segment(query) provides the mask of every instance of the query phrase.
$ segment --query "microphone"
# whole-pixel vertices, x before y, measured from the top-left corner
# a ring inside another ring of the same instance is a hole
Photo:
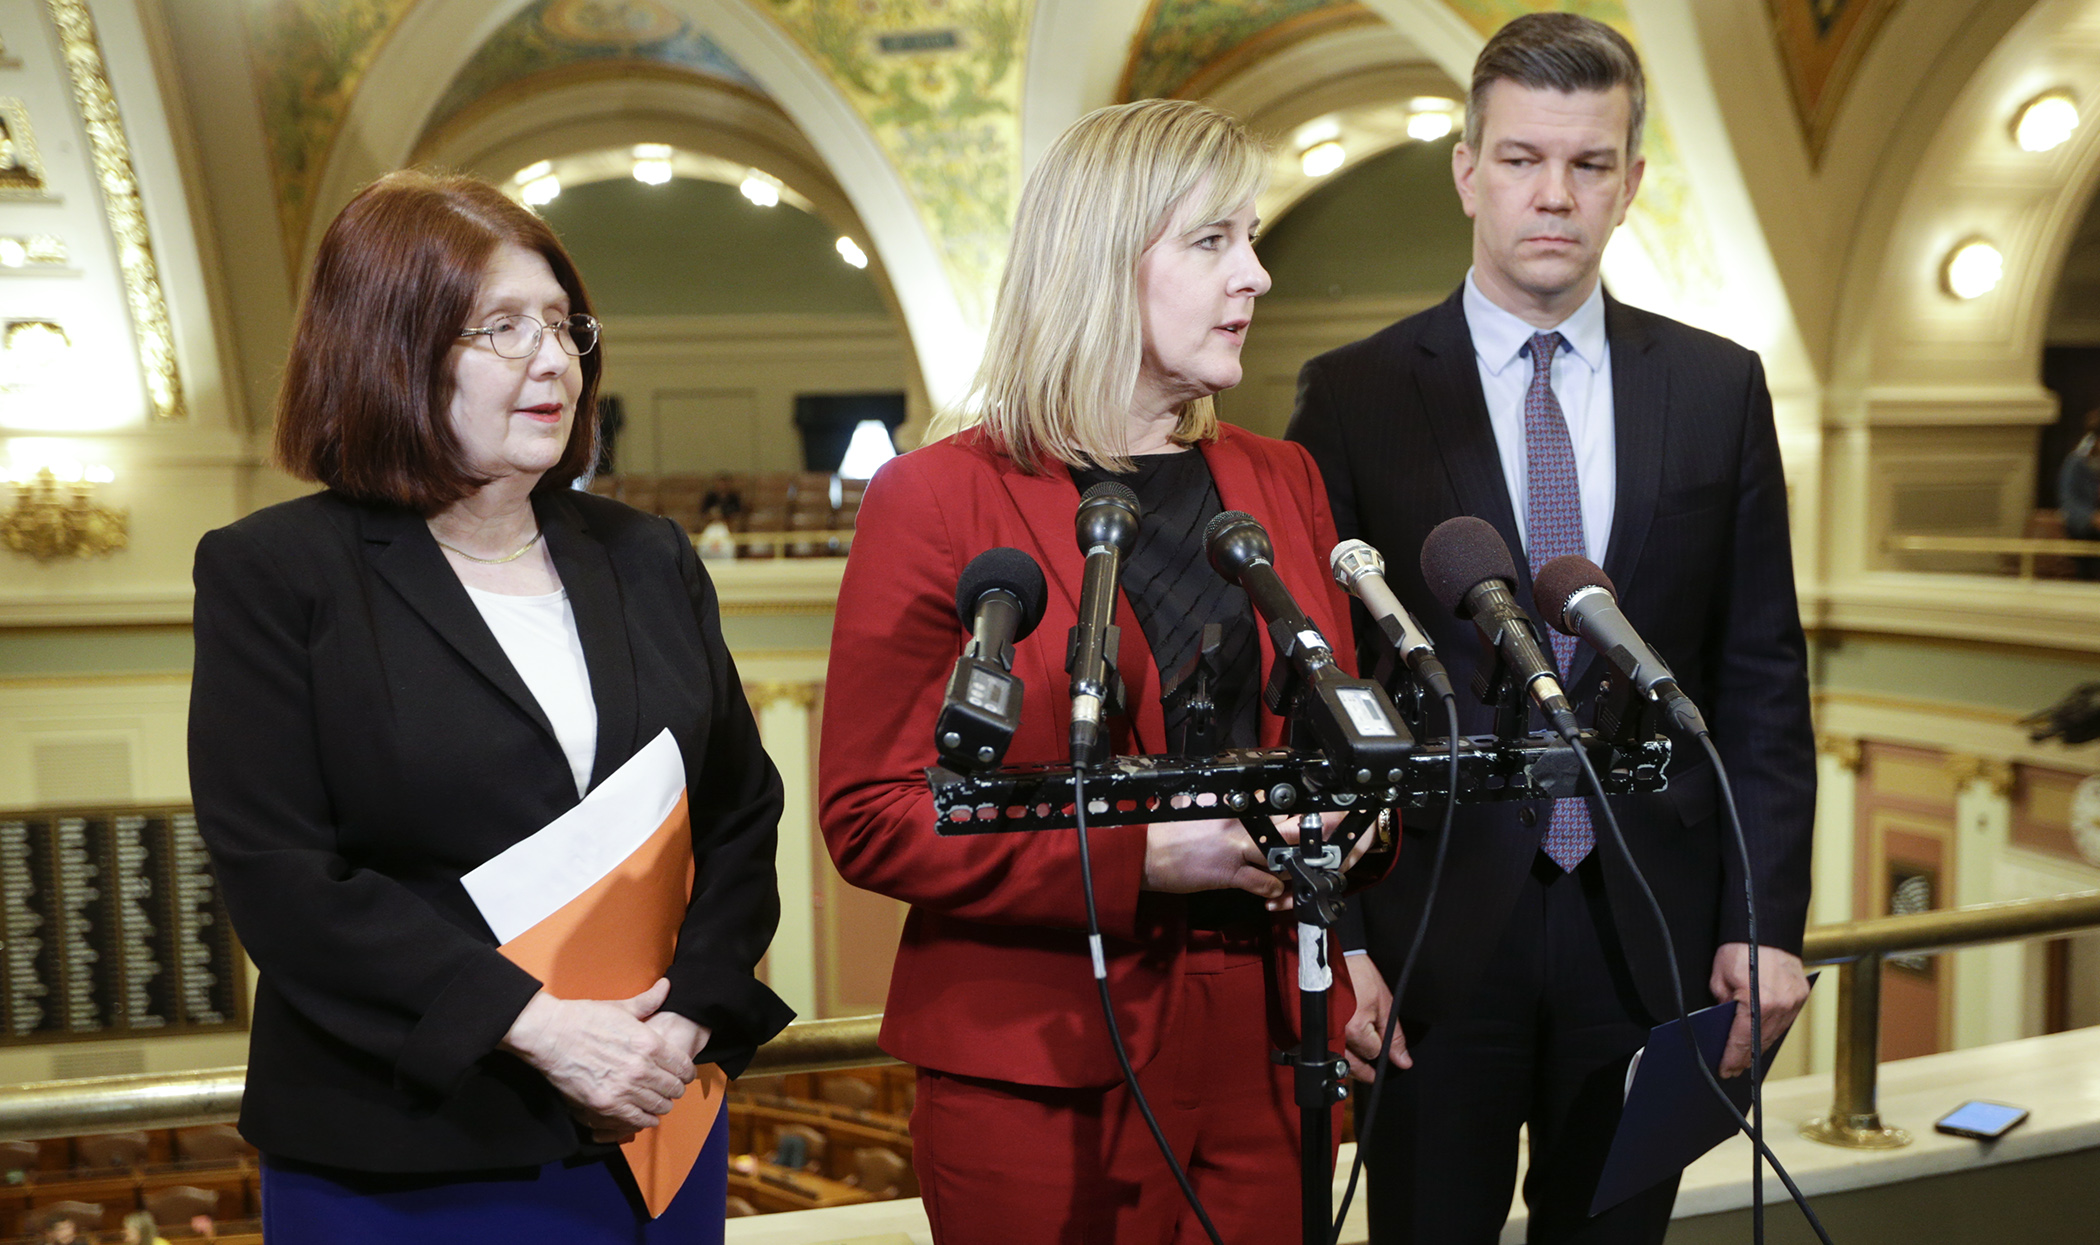
[[[956,663],[935,728],[935,742],[943,764],[962,773],[999,764],[1020,722],[1024,685],[1012,673],[1014,643],[1029,636],[1043,618],[1048,588],[1039,565],[1024,551],[1002,547],[984,551],[970,562],[960,577],[956,600],[957,615],[974,636]]]
[[[1075,519],[1076,540],[1085,557],[1077,623],[1070,633],[1067,667],[1071,680],[1072,713],[1070,729],[1071,764],[1083,768],[1106,759],[1107,739],[1101,728],[1111,695],[1111,668],[1119,643],[1119,630],[1113,623],[1120,563],[1134,548],[1141,510],[1137,496],[1127,486],[1110,480],[1093,486],[1083,495]]]
[[[1513,593],[1517,574],[1508,547],[1490,523],[1472,516],[1458,516],[1439,524],[1425,541],[1421,555],[1422,575],[1434,595],[1460,618],[1472,620],[1488,644],[1500,653],[1515,679],[1521,683],[1562,737],[1573,739],[1580,730],[1553,663],[1540,646],[1535,622],[1518,606]]]
[[[1600,568],[1579,554],[1554,558],[1541,568],[1534,581],[1534,598],[1549,624],[1564,633],[1582,639],[1611,660],[1648,700],[1660,703],[1680,727],[1695,735],[1708,730],[1701,714],[1658,655],[1645,642],[1619,608],[1613,584]]]
[[[1325,752],[1362,785],[1372,784],[1411,749],[1413,739],[1376,683],[1347,676],[1334,661],[1332,650],[1314,622],[1301,610],[1273,566],[1273,547],[1262,524],[1244,512],[1224,511],[1214,518],[1205,531],[1207,558],[1223,578],[1241,587],[1267,623],[1281,661],[1288,659],[1311,693],[1309,720]],[[1282,712],[1278,693],[1283,684],[1272,677],[1270,708]]]
[[[1336,581],[1358,598],[1419,680],[1440,698],[1456,698],[1447,672],[1434,653],[1434,647],[1385,581],[1383,555],[1364,541],[1351,539],[1335,545],[1330,557],[1330,567]]]

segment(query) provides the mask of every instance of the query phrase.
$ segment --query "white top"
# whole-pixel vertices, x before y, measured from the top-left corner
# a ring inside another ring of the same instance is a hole
[[[595,759],[597,716],[580,637],[565,591],[529,596],[500,594],[467,586],[468,594],[550,723],[571,769],[579,797],[586,791]]]
[[[1528,358],[1519,353],[1536,332],[1558,331],[1567,343],[1554,352],[1549,380],[1566,420],[1576,461],[1587,557],[1602,567],[1614,513],[1616,480],[1614,403],[1601,280],[1586,300],[1563,323],[1543,331],[1491,302],[1479,289],[1469,269],[1461,296],[1488,411],[1520,537],[1528,540],[1526,512],[1528,481],[1523,402],[1534,373]]]

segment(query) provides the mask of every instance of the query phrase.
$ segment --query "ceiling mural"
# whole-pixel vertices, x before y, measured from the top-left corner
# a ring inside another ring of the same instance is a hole
[[[1020,79],[1033,0],[760,0],[760,7],[799,43],[860,114],[912,193],[944,262],[965,318],[978,325],[986,324],[1006,252],[1020,176]]]
[[[1356,0],[1151,0],[1118,92],[1123,100],[1163,97],[1197,98],[1237,69],[1301,40],[1344,26],[1382,22],[1381,18]]]
[[[1897,0],[1769,0],[1776,36],[1798,118],[1813,161],[1819,161],[1827,134],[1855,71]]]
[[[315,188],[358,83],[385,38],[416,0],[245,0],[252,64],[277,198],[282,240],[294,268],[301,250]]]
[[[455,78],[433,112],[425,133],[433,131],[491,92],[536,73],[580,64],[644,61],[703,74],[763,94],[760,84],[688,19],[655,0],[536,0],[493,34]]]

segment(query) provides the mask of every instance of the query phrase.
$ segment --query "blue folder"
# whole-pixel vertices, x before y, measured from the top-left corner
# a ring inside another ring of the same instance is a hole
[[[1590,1208],[1593,1216],[1677,1173],[1737,1132],[1736,1122],[1714,1096],[1687,1049],[1680,1021],[1672,1020],[1654,1027],[1632,1073],[1621,1117]],[[1718,1070],[1737,1007],[1732,1000],[1691,1013],[1690,1019],[1697,1046],[1708,1067]],[[1733,1103],[1747,1118],[1750,1101],[1750,1081],[1744,1075],[1720,1081]],[[1787,1035],[1762,1051],[1767,1069]]]

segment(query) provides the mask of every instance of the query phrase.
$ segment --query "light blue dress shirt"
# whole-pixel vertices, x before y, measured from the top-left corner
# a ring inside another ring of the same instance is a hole
[[[1489,301],[1468,271],[1461,300],[1474,347],[1484,396],[1520,538],[1525,540],[1528,482],[1523,399],[1532,380],[1531,360],[1519,353],[1536,332],[1558,331],[1565,340],[1552,359],[1550,382],[1566,420],[1575,457],[1587,558],[1602,567],[1614,514],[1616,479],[1614,403],[1601,280],[1589,296],[1564,322],[1543,331]]]

